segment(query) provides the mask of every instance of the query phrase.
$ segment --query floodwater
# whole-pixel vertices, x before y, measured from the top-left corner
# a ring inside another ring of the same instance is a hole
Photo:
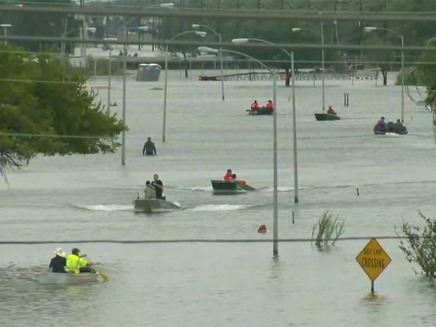
[[[410,132],[405,136],[374,136],[371,129],[381,115],[392,121],[400,117],[401,91],[399,86],[381,86],[370,80],[348,81],[326,81],[326,104],[332,104],[343,119],[331,122],[316,122],[313,114],[321,109],[321,82],[296,81],[296,101],[299,204],[294,204],[291,89],[277,83],[278,128],[278,222],[280,243],[278,258],[273,257],[272,233],[273,225],[273,118],[269,116],[248,116],[245,111],[255,98],[262,104],[272,97],[272,81],[225,81],[225,101],[221,100],[221,82],[199,82],[197,76],[208,72],[191,72],[188,80],[174,70],[169,77],[165,143],[162,143],[163,75],[159,82],[136,82],[133,75],[127,79],[126,121],[130,128],[126,135],[126,166],[121,165],[121,154],[59,157],[40,157],[21,169],[8,172],[9,185],[0,184],[0,325],[11,327],[75,325],[110,326],[434,326],[436,319],[436,291],[425,278],[415,274],[419,267],[409,265],[399,247],[399,240],[380,238],[400,234],[402,221],[421,224],[418,211],[435,218],[436,178],[436,150],[430,114],[417,113],[413,101],[405,98],[405,124]],[[43,272],[57,246],[68,250],[77,245],[110,278],[110,282],[88,285],[48,287],[37,282],[38,273]],[[155,172],[163,179],[167,198],[183,207],[180,211],[151,215],[134,213],[132,202]],[[353,241],[339,241],[327,250],[319,251],[310,242],[313,226],[326,210],[346,221],[344,237],[358,237]],[[355,259],[371,237],[376,237],[393,261],[375,281],[375,295],[370,294],[370,281]],[[259,191],[235,196],[213,196],[210,179],[220,179],[229,167]],[[112,78],[111,101],[118,104],[110,109],[122,115],[122,79]],[[107,78],[94,78],[89,83],[99,94],[103,103],[107,102]],[[156,142],[157,157],[142,157],[142,146],[148,135]],[[267,225],[267,234],[256,233],[261,224]],[[350,106],[343,107],[344,94],[349,94]]]

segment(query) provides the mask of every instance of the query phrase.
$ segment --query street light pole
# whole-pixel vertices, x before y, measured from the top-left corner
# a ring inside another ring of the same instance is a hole
[[[273,101],[274,105],[273,116],[273,255],[278,257],[278,172],[277,139],[277,80],[276,71],[268,67],[266,64],[259,60],[244,53],[236,51],[223,49],[217,50],[205,47],[199,47],[199,51],[205,51],[217,53],[218,52],[226,52],[238,54],[246,57],[251,59],[259,64],[268,70],[271,74],[273,82]]]
[[[223,55],[222,51],[220,51],[220,60],[221,80],[221,85],[222,97],[222,101],[226,100],[225,99],[224,90],[224,84],[223,67]],[[222,38],[220,33],[219,36],[219,41],[220,45],[223,43],[222,42]],[[220,50],[223,48],[220,46]]]
[[[321,55],[321,67],[322,73],[321,71],[322,87],[322,109],[324,112],[325,108],[325,52],[324,47],[325,43],[324,38],[324,33],[323,22],[322,20],[320,24],[321,42],[321,48],[322,46]],[[300,31],[304,29],[305,30],[311,31],[313,34],[314,32],[312,29],[295,27],[291,28],[292,32],[296,32]],[[314,86],[315,84],[315,78],[314,80]]]
[[[292,80],[292,105],[293,127],[293,141],[294,175],[294,203],[298,203],[299,202],[298,193],[298,172],[297,151],[297,139],[296,128],[297,130],[296,121],[296,108],[295,85],[295,78],[294,74],[295,70],[294,65],[294,54],[295,53],[291,52],[291,58]]]
[[[401,38],[401,46],[402,50],[401,59],[401,93],[401,120],[403,124],[404,122],[404,99],[405,85],[404,80],[405,76],[404,65],[404,36],[402,33]]]
[[[404,74],[405,76],[404,69],[404,34],[400,34],[396,32],[393,30],[381,27],[369,26],[367,26],[363,29],[367,32],[378,30],[384,30],[393,34],[397,35],[401,40],[401,73],[400,71],[401,77],[401,122],[405,123],[404,122],[404,111],[405,85]]]
[[[224,86],[223,67],[223,55],[221,51],[219,54],[220,58],[220,62],[221,78],[221,85],[222,101],[226,100],[225,99],[224,90]],[[195,28],[203,27],[207,29],[213,33],[213,34],[217,35],[219,39],[220,48],[221,50],[222,38],[221,34],[207,25],[199,24],[192,24],[192,26],[195,30]]]
[[[165,137],[166,131],[166,118],[167,98],[167,90],[168,70],[168,45],[166,45],[165,50],[165,61],[164,90],[164,100],[163,117],[162,136],[162,142],[164,142],[166,141]]]
[[[322,68],[322,109],[324,112],[325,108],[325,59],[324,40],[324,36],[323,23],[322,19],[320,24],[321,30],[321,42],[322,50],[321,54]]]
[[[278,171],[277,148],[277,78],[276,71],[269,68],[263,63],[262,63],[271,73],[273,81],[273,101],[274,105],[273,118],[273,255],[277,257],[279,253],[278,246],[279,248],[278,240],[279,228],[278,215]],[[244,43],[252,41],[269,44],[277,47],[274,43],[262,39],[248,38],[246,39],[233,39],[232,42],[237,44],[240,43]],[[293,56],[286,50],[281,48],[280,49],[284,52],[293,60]],[[292,73],[292,79],[294,76]]]
[[[162,142],[166,141],[166,122],[167,100],[167,88],[168,82],[167,84],[168,76],[168,44],[167,42],[165,49],[165,68],[164,93],[163,114],[162,136]],[[171,41],[175,39],[180,36],[187,34],[194,34],[198,35],[202,37],[204,37],[208,34],[206,32],[198,31],[185,31],[178,34],[177,34],[167,41]]]
[[[126,69],[127,45],[128,44],[124,43],[123,50],[124,50],[123,57],[123,87],[122,108],[122,119],[124,126],[126,123]],[[122,135],[122,153],[121,162],[123,166],[125,165],[126,143],[126,136],[125,131],[123,128]],[[124,28],[125,36],[126,40],[125,41],[127,40],[127,27],[125,23]]]
[[[292,80],[292,90],[293,104],[292,108],[293,112],[293,141],[294,147],[293,145],[294,177],[294,203],[298,203],[298,171],[297,148],[297,143],[296,120],[296,111],[295,96],[294,65],[294,59],[293,52],[289,53],[286,49],[278,48],[291,58]],[[269,44],[278,47],[275,43],[266,40],[254,38],[239,38],[237,39],[233,39],[232,42],[237,44],[240,43],[245,43],[251,41],[259,42]]]
[[[273,209],[273,255],[278,257],[278,174],[277,135],[277,102],[276,87],[277,81],[276,74],[275,70],[272,70],[273,86],[273,101],[274,105],[273,116],[273,204],[274,202]]]
[[[0,27],[4,28],[4,36],[5,40],[4,41],[4,45],[7,46],[7,28],[13,27],[12,26],[12,24],[0,24]]]
[[[107,104],[107,115],[110,115],[111,99],[111,76],[112,78],[111,69],[111,63],[112,59],[111,57],[112,47],[109,43],[109,47],[108,54],[109,52],[108,69],[108,85]]]
[[[127,23],[124,19],[124,36],[125,42],[123,46],[123,81],[122,86],[123,90],[122,103],[122,120],[124,125],[126,125],[126,86],[127,54],[127,49],[128,33],[127,26],[131,19]],[[122,141],[121,162],[124,167],[125,166],[126,156],[126,133],[124,129],[122,132]],[[160,7],[167,7],[171,8],[173,5],[173,3],[165,3],[157,6]],[[108,101],[110,106],[110,94],[108,94]],[[147,8],[155,7],[157,5],[146,7]],[[109,61],[110,59],[111,52],[109,52]],[[108,91],[110,93],[110,87]],[[84,24],[86,23],[84,19]],[[108,107],[108,111],[109,109],[110,107]],[[109,82],[110,84],[110,77]]]

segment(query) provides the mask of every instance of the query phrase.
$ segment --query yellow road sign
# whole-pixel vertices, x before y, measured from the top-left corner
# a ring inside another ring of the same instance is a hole
[[[356,259],[359,264],[368,276],[372,282],[376,279],[389,264],[391,261],[391,259],[378,242],[375,238],[372,238],[364,248],[357,256]]]

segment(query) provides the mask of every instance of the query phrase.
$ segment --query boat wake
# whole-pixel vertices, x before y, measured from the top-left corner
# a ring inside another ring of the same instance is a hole
[[[213,211],[233,211],[245,209],[251,207],[251,205],[240,205],[220,204],[210,204],[208,205],[204,205],[196,207],[195,207],[188,210],[195,211],[206,211],[210,212]]]
[[[292,187],[278,187],[278,192],[290,192],[294,190],[294,188]],[[266,188],[262,188],[258,189],[258,191],[269,192],[273,192],[274,190],[274,188],[272,187],[264,187]],[[299,187],[299,189],[303,189],[303,187]]]
[[[196,186],[192,187],[179,187],[179,189],[184,190],[194,191],[205,192],[212,192],[212,190],[213,190],[211,186]]]
[[[84,210],[95,211],[113,212],[114,211],[132,211],[132,205],[127,205],[109,204],[103,205],[105,204],[101,204],[99,205],[72,205],[73,207]]]

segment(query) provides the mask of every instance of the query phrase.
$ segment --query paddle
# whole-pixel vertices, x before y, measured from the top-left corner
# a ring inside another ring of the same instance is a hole
[[[239,186],[243,189],[247,191],[255,191],[255,188],[252,187],[246,184],[239,184]]]
[[[100,270],[89,260],[87,260],[88,262],[96,271],[103,279],[105,282],[109,281],[109,278],[107,274]]]

